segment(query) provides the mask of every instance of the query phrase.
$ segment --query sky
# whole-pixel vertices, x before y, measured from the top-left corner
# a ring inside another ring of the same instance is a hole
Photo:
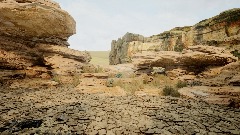
[[[66,10],[70,15],[72,15],[76,22],[77,33],[69,38],[70,48],[78,50],[97,51],[106,51],[111,49],[111,44],[112,40],[116,40],[124,35],[128,32],[133,33],[140,34],[147,37],[149,36],[158,34],[171,29],[175,27],[188,26],[194,25],[200,21],[217,15],[223,11],[234,8],[240,8],[240,0],[54,0],[59,3],[62,9]]]

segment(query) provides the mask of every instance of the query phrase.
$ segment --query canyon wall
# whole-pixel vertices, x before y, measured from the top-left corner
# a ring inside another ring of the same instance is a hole
[[[81,72],[84,64],[89,62],[91,58],[88,52],[82,52],[67,48],[69,45],[67,41],[70,36],[76,33],[76,24],[74,19],[65,11],[61,9],[58,3],[50,0],[0,0],[0,71],[0,79],[19,76],[24,77],[31,77],[50,78],[54,74],[67,75],[73,72]]]
[[[160,34],[151,36],[149,37],[145,37],[141,35],[136,34],[128,33],[121,38],[117,40],[113,40],[111,46],[111,51],[109,56],[110,64],[112,65],[131,62],[131,58],[135,53],[145,51],[176,51],[181,52],[183,49],[193,45],[206,45],[218,47],[225,47],[225,48],[238,53],[240,52],[240,8],[235,9],[227,10],[214,17],[204,20],[192,26],[181,27],[177,27],[168,31],[166,31]]]

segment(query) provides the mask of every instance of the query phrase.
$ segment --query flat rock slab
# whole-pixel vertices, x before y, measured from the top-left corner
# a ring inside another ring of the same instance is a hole
[[[182,96],[190,98],[197,100],[201,100],[207,102],[211,104],[216,104],[225,105],[227,106],[232,104],[234,100],[235,107],[239,108],[240,104],[240,100],[239,102],[240,96],[240,87],[232,86],[217,87],[201,86],[196,86],[192,87],[187,87],[181,88],[179,91]]]
[[[178,98],[153,96],[117,96],[119,97],[94,94],[85,94],[71,88],[63,87],[64,88],[50,89],[21,89],[17,90],[1,89],[0,92],[0,130],[1,128],[0,134],[76,134],[110,134],[179,134],[240,134],[240,109],[232,108],[216,105],[210,105],[204,102],[199,102],[197,101]],[[14,130],[6,127],[12,127],[6,124],[15,121],[20,122],[31,119],[29,120],[42,120],[40,127],[34,128],[25,128],[22,130]]]

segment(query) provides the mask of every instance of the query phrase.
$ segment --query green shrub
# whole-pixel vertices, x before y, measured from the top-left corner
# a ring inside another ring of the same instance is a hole
[[[177,45],[174,47],[174,51],[178,52],[182,52],[184,48],[184,46],[182,45]]]
[[[79,75],[75,75],[73,76],[72,85],[75,87],[79,85],[81,81],[80,80],[80,76]]]
[[[165,86],[163,89],[163,95],[166,96],[179,97],[180,97],[180,93],[175,89],[171,86]]]
[[[187,87],[187,82],[182,81],[178,81],[176,85],[177,88],[180,88]]]
[[[114,80],[112,79],[108,79],[106,82],[106,86],[109,87],[113,87],[114,83]]]
[[[236,57],[240,58],[240,52],[237,50],[230,52]]]
[[[190,84],[191,87],[196,86],[202,86],[202,83],[199,81],[193,80],[195,81],[191,81]]]
[[[60,84],[62,84],[62,81],[60,76],[59,75],[55,75],[52,77],[52,81],[54,81]]]
[[[114,76],[117,78],[122,78],[123,76],[123,74],[121,73],[119,73]]]

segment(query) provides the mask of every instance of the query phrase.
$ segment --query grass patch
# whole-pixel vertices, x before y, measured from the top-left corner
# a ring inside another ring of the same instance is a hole
[[[84,73],[104,73],[105,71],[105,69],[98,65],[99,66],[95,66],[90,64],[91,65],[84,65],[82,71]]]
[[[130,82],[132,83],[124,83],[126,84],[122,83],[121,84],[123,85],[119,86],[124,89],[129,93],[133,94],[137,91],[142,91],[140,90],[144,88],[144,84],[143,84],[142,80],[136,79],[134,79]]]
[[[106,86],[109,87],[114,87],[118,86],[124,89],[127,93],[132,94],[133,94],[137,91],[139,91],[144,88],[144,85],[142,80],[137,78],[132,78],[130,82],[123,81],[125,80],[122,78],[115,79],[117,78],[114,79],[108,79],[106,83]]]
[[[81,81],[80,80],[80,76],[79,75],[75,75],[73,76],[72,85],[75,87],[79,85]]]
[[[119,78],[115,76],[114,78],[111,78],[106,81],[106,86],[109,87],[114,87],[118,86],[124,89],[127,93],[132,94],[133,94],[137,91],[142,91],[143,89],[147,90],[148,89],[159,89],[160,92],[164,87],[166,85],[173,85],[170,87],[174,87],[174,83],[175,85],[176,83],[166,76],[162,75],[159,75],[149,76],[146,74],[141,75],[143,76],[138,76],[132,75],[132,78]]]
[[[177,88],[180,88],[187,87],[187,82],[183,81],[178,81],[176,85]]]
[[[59,85],[63,84],[61,80],[61,77],[59,75],[55,75],[52,77],[52,81],[54,81],[58,83]]]
[[[163,95],[166,96],[179,97],[180,97],[180,92],[179,94],[178,90],[175,89],[171,86],[165,86],[163,89]]]
[[[79,85],[81,81],[80,80],[80,75],[76,75],[64,76],[56,75],[52,77],[52,81],[54,81],[58,83],[59,85],[60,86],[64,86],[75,87]]]

